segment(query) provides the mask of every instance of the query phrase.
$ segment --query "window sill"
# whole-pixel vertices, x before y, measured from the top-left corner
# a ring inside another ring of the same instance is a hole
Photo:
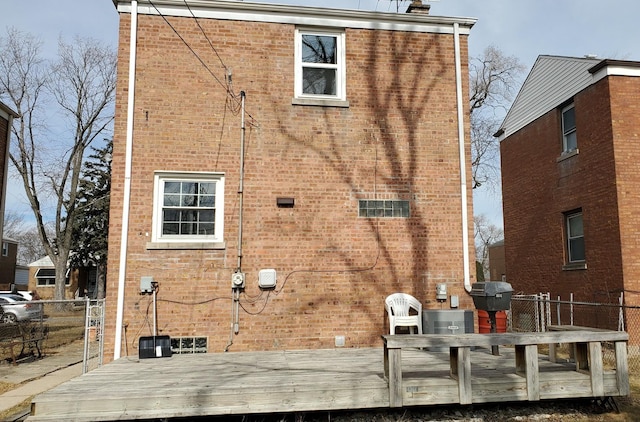
[[[293,97],[292,100],[292,105],[312,106],[331,107],[335,107],[348,108],[350,103],[346,100],[311,98],[297,98]]]
[[[579,153],[579,149],[576,148],[576,149],[570,151],[566,151],[561,154],[556,160],[556,162],[560,162],[562,161],[578,155]]]
[[[226,242],[149,242],[145,245],[147,250],[219,250],[226,249]]]
[[[577,262],[575,263],[571,263],[563,265],[562,270],[564,271],[585,270],[587,269],[587,265],[586,262]]]

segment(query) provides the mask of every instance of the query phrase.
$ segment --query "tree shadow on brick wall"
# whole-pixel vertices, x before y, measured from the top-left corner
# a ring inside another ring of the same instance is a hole
[[[437,137],[439,133],[454,145],[449,147],[457,151],[455,88],[455,71],[453,57],[453,37],[433,35],[426,44],[424,34],[392,32],[383,36],[377,31],[362,31],[359,36],[368,37],[366,43],[369,54],[364,59],[347,54],[347,90],[350,109],[319,108],[313,111],[318,118],[317,129],[313,134],[292,130],[288,122],[281,121],[279,129],[285,135],[292,148],[304,148],[314,153],[319,163],[338,175],[342,188],[346,186],[352,199],[373,199],[369,195],[410,200],[411,218],[395,219],[391,225],[382,218],[358,218],[358,223],[366,224],[371,247],[368,251],[359,250],[358,260],[344,242],[326,235],[326,248],[334,251],[325,275],[342,273],[343,279],[369,283],[365,291],[370,295],[367,302],[355,299],[355,307],[367,306],[366,315],[376,315],[374,324],[384,317],[384,296],[399,290],[413,294],[424,303],[433,295],[425,273],[442,271],[430,268],[426,253],[431,243],[430,228],[424,206],[414,206],[415,200],[423,200],[427,192],[416,192],[416,187],[424,186],[427,166],[435,168],[441,164],[434,154],[425,153],[425,149],[437,148],[437,143],[446,141]],[[303,309],[351,299],[343,297],[344,290],[337,290],[315,298],[313,302],[304,304]],[[410,241],[410,259],[398,259],[399,250],[397,233],[390,233],[387,226],[402,230],[401,239]],[[361,178],[353,170],[354,154],[370,154],[364,169],[357,169],[368,177],[366,189]],[[352,74],[366,72],[365,88],[356,88]],[[450,127],[444,130],[425,128],[428,122],[437,123],[432,119],[447,119],[441,123]],[[438,183],[438,179],[457,179],[459,201],[459,174],[440,174],[432,183]],[[438,102],[444,88],[451,91],[444,94],[451,104],[443,105]],[[330,235],[334,220],[328,215],[326,223]],[[411,264],[411,269],[401,268],[408,260]],[[361,119],[350,125],[345,123],[350,119]],[[431,162],[419,161],[427,155]],[[429,192],[437,192],[438,188],[431,186]],[[437,171],[446,172],[448,167],[444,166]],[[445,200],[451,201],[452,195],[445,195]],[[347,48],[351,45],[348,31]],[[457,229],[452,236],[460,236]],[[321,137],[324,142],[313,142]],[[372,333],[372,339],[380,334]],[[433,207],[441,210],[447,207]]]

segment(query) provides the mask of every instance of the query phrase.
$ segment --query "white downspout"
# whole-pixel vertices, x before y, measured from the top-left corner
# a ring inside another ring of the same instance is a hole
[[[454,32],[454,40],[456,79],[457,112],[458,122],[459,153],[460,169],[461,193],[462,241],[464,281],[464,287],[467,292],[471,291],[470,271],[469,262],[468,211],[467,196],[466,164],[465,143],[464,116],[464,105],[463,100],[460,49],[460,39],[459,24],[455,22],[453,26]]]
[[[131,180],[132,154],[134,114],[135,92],[136,56],[137,24],[137,0],[132,0],[131,5],[130,53],[129,62],[128,101],[127,108],[126,146],[125,157],[125,166],[121,238],[118,284],[116,324],[115,329],[114,352],[114,360],[119,359],[120,357],[122,345],[123,317],[127,253]]]

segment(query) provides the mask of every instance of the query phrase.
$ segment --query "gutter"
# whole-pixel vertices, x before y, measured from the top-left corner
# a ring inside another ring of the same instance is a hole
[[[118,280],[116,319],[114,347],[114,360],[119,359],[121,354],[123,325],[124,300],[126,271],[129,218],[131,188],[132,156],[135,94],[136,54],[137,28],[137,0],[132,0],[131,5],[130,53],[129,62],[129,71],[126,137],[125,156],[124,192],[122,218],[120,253]]]
[[[453,23],[454,35],[454,48],[456,75],[456,93],[457,107],[458,129],[460,172],[461,194],[462,245],[463,255],[464,288],[467,292],[471,291],[470,271],[469,260],[469,246],[468,225],[469,223],[467,197],[466,162],[465,145],[464,114],[464,107],[462,89],[462,74],[460,53],[460,32],[458,23]]]

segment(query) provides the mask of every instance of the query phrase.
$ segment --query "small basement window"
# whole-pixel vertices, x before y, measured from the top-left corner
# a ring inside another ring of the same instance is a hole
[[[410,212],[409,201],[405,200],[359,200],[359,217],[393,217],[406,218],[410,217]]]
[[[171,343],[171,349],[173,354],[186,354],[203,353],[207,353],[208,349],[208,337],[171,337],[170,341]]]

